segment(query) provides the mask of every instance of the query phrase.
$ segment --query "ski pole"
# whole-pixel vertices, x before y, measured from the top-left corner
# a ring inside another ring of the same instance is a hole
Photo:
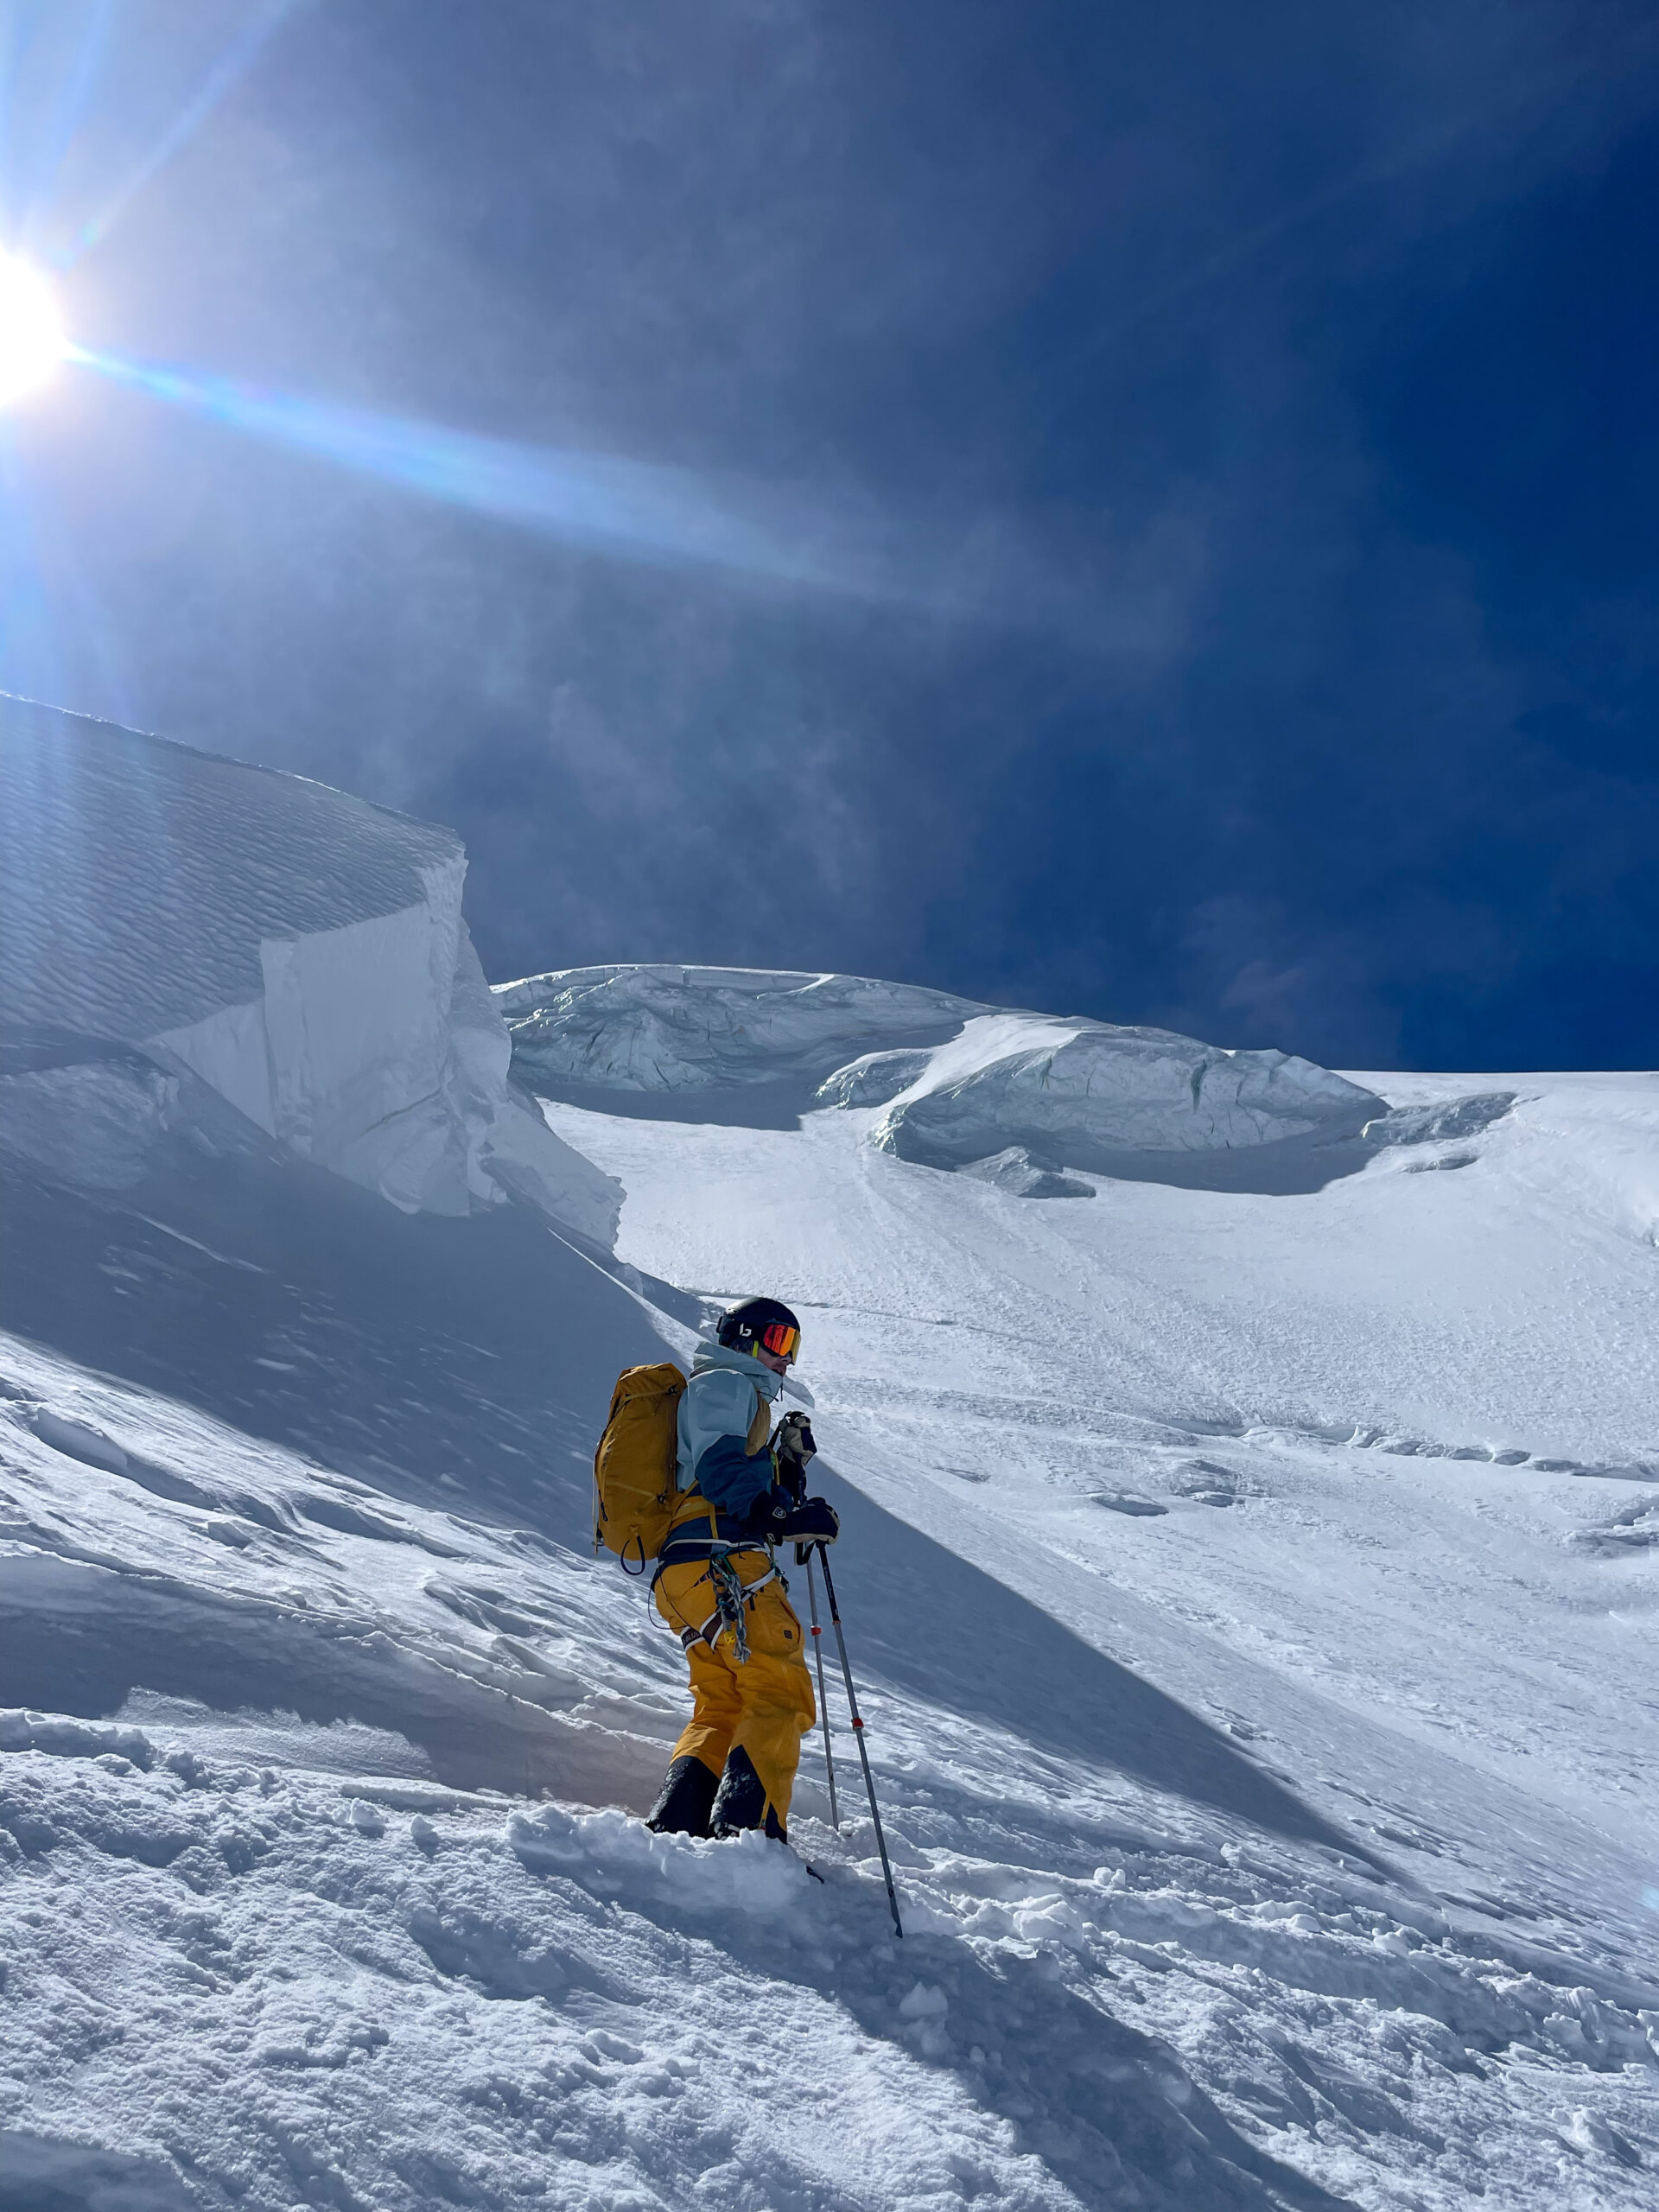
[[[838,1810],[824,1674],[821,1629],[818,1618],[815,1574],[811,1548],[807,1548],[805,1560],[809,1586],[810,1626],[817,1675],[821,1724],[823,1731],[827,1778],[832,1828],[839,1829]]]
[[[891,1866],[880,1817],[870,1766],[863,1738],[864,1724],[859,1711],[825,1545],[821,1542],[817,1546],[823,1567],[829,1609],[835,1630],[850,1709],[852,1725],[862,1767],[889,1902],[897,1936],[902,1938],[903,1931]]]

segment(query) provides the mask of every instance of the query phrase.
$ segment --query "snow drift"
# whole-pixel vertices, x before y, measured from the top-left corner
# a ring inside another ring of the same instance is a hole
[[[460,1215],[512,1192],[605,1243],[613,1237],[620,1197],[614,1184],[552,1135],[507,1080],[512,1048],[461,915],[466,855],[455,836],[315,784],[14,699],[0,699],[0,793],[6,849],[0,925],[7,955],[0,978],[0,1122],[13,1145],[54,1162],[73,1140],[86,1172],[108,1182],[137,1173],[150,1122],[175,1116],[194,1077],[295,1153],[411,1211]]]
[[[498,988],[495,996],[512,1028],[515,1070],[526,1084],[548,1095],[706,1092],[719,1088],[817,1083],[795,1098],[799,1108],[887,1109],[871,1141],[901,1159],[941,1168],[979,1167],[981,1179],[1025,1197],[1089,1195],[1089,1186],[1060,1177],[1060,1167],[1143,1173],[1147,1161],[1354,1135],[1388,1109],[1376,1095],[1306,1060],[1278,1052],[1221,1049],[1166,1031],[1005,1010],[934,991],[851,976],[626,964],[551,973]]]

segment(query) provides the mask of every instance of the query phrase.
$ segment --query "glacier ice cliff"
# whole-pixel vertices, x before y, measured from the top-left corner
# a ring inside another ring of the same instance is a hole
[[[1019,1145],[1053,1156],[1069,1166],[1112,1173],[1125,1155],[1238,1151],[1309,1138],[1355,1136],[1382,1104],[1370,1091],[1306,1060],[1274,1050],[1220,1049],[1166,1030],[1004,1014],[970,1020],[959,1040],[931,1055],[926,1073],[897,1096],[874,1134],[874,1142],[902,1158],[935,1166],[963,1166]]]
[[[619,963],[550,972],[496,987],[494,997],[512,1031],[514,1069],[526,1083],[664,1092],[770,1084],[789,1076],[822,1077],[878,1046],[955,1036],[966,1019],[988,1010],[976,1002],[928,988],[843,975],[651,963]]]
[[[72,1140],[80,1146],[82,1170],[107,1183],[139,1172],[146,1114],[179,1114],[181,1097],[200,1083],[298,1156],[376,1192],[404,1211],[458,1215],[515,1196],[604,1244],[614,1236],[620,1188],[555,1135],[508,1078],[512,1048],[461,914],[467,856],[455,836],[321,785],[16,699],[0,697],[0,776],[3,877],[0,888],[0,1120],[11,1144],[52,1161]]]
[[[512,1034],[514,1072],[543,1095],[629,1112],[628,1102],[680,1093],[690,1116],[744,1121],[743,1097],[772,1085],[794,1112],[885,1109],[868,1132],[875,1147],[920,1166],[966,1171],[1017,1197],[1087,1195],[1089,1189],[1058,1170],[1277,1188],[1311,1187],[1362,1164],[1365,1151],[1351,1141],[1387,1109],[1371,1091],[1305,1059],[1277,1051],[1221,1048],[1164,1030],[1003,1009],[935,990],[835,974],[628,963],[552,972],[495,988]]]

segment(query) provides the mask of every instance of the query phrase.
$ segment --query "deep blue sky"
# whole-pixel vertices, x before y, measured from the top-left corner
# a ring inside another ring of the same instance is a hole
[[[848,969],[1367,1066],[1650,1065],[1659,1060],[1659,25],[1650,4],[1179,0],[309,0],[65,275],[71,323],[88,345],[352,408],[671,468],[677,501],[762,513],[786,575],[768,577],[578,545],[410,493],[76,370],[10,424],[0,681],[454,823],[472,851],[470,916],[491,976],[623,957]],[[0,0],[8,205],[35,251],[63,256],[262,9],[212,0]]]

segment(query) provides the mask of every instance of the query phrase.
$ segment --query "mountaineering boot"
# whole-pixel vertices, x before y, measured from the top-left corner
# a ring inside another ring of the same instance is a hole
[[[674,1759],[668,1770],[662,1791],[646,1819],[646,1827],[659,1833],[678,1833],[707,1839],[711,1834],[710,1814],[721,1779],[693,1754]]]
[[[786,1832],[767,1799],[766,1791],[745,1748],[737,1745],[729,1751],[709,1816],[709,1833],[720,1839],[763,1827],[766,1836],[786,1843]]]

